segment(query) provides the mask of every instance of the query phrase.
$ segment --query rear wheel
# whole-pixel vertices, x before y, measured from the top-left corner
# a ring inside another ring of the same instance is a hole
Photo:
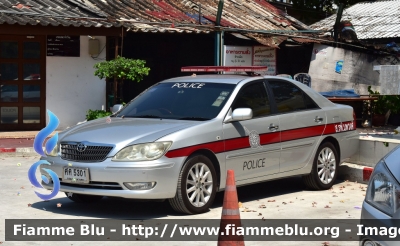
[[[303,178],[304,183],[309,187],[313,189],[321,190],[328,189],[332,187],[336,179],[337,175],[337,168],[339,164],[338,155],[336,149],[333,144],[329,142],[325,142],[320,145],[316,153],[311,173]]]
[[[96,202],[102,199],[104,197],[102,196],[88,195],[72,193],[68,192],[65,192],[66,196],[71,200],[75,202],[82,203],[89,203]]]
[[[188,159],[185,163],[180,173],[178,181],[177,191],[175,197],[168,200],[175,211],[188,214],[195,214],[207,212],[212,204],[216,195],[217,183],[216,171],[211,161],[206,157],[199,154]]]

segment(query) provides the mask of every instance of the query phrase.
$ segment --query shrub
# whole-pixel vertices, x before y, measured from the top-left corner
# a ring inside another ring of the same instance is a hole
[[[122,94],[118,99],[118,83],[122,86],[125,79],[138,82],[142,81],[144,77],[149,74],[150,68],[146,67],[146,63],[144,60],[136,59],[131,59],[119,56],[112,60],[100,62],[94,65],[95,70],[94,75],[102,79],[106,78],[109,79],[114,79],[114,103],[118,103],[119,101],[123,101]]]
[[[102,118],[108,116],[112,114],[111,112],[108,112],[104,110],[93,110],[89,109],[87,112],[86,116],[86,120],[88,121],[97,119]]]

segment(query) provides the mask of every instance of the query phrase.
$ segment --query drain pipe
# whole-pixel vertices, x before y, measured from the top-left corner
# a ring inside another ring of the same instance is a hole
[[[221,31],[220,26],[222,25],[220,25],[222,13],[223,10],[224,0],[219,0],[218,8],[217,12],[216,21],[215,25],[216,25],[215,44],[215,58],[214,62],[216,66],[221,66],[222,64],[222,58],[221,56],[223,44],[223,31]]]

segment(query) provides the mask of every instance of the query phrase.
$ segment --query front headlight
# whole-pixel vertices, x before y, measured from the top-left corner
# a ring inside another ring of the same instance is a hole
[[[57,156],[58,156],[59,148],[59,144],[56,144],[56,145],[50,153],[47,153],[46,151],[46,155],[49,156],[54,156],[52,157]]]
[[[387,168],[383,160],[381,160],[376,166],[373,175],[370,180],[366,196],[366,201],[378,209],[387,214],[391,216],[400,208],[400,187],[398,183]]]
[[[167,150],[171,146],[172,142],[156,142],[152,143],[140,144],[136,145],[128,146],[119,151],[112,159],[114,161],[145,161],[154,160],[159,158],[164,155]]]

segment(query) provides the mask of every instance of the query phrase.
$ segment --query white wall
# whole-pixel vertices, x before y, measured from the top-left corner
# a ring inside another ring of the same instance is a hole
[[[46,60],[46,109],[50,110],[59,118],[60,122],[58,130],[63,130],[68,127],[76,124],[81,121],[85,121],[85,116],[88,109],[102,109],[102,105],[106,106],[106,85],[105,80],[101,80],[94,75],[94,64],[100,62],[100,60],[94,60],[88,53],[88,36],[80,36],[80,57],[56,57],[48,56]],[[100,50],[106,45],[106,37],[94,37],[100,40]],[[99,58],[105,58],[106,47],[98,57]],[[48,117],[46,112],[46,120],[48,123]]]
[[[380,64],[376,56],[372,55],[329,46],[320,44],[314,44],[314,47],[309,70],[309,74],[311,77],[311,87],[317,91],[326,91],[346,89],[354,89],[356,93],[363,95],[368,95],[368,87],[370,84],[373,90],[379,90],[380,85],[379,80],[379,71],[374,71],[373,67]],[[344,60],[342,71],[340,74],[335,72],[336,62],[340,60]]]
[[[380,68],[380,79],[381,87],[380,94],[387,95],[400,95],[400,65],[382,65]]]

